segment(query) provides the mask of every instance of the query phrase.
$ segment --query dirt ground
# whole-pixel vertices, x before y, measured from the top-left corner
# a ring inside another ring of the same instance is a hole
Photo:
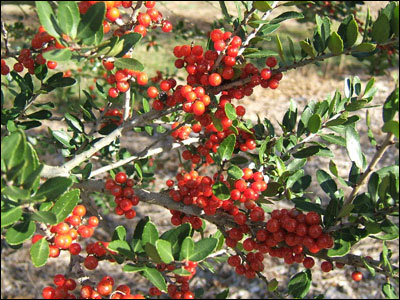
[[[331,64],[322,72],[315,66],[308,66],[299,70],[286,72],[277,90],[265,90],[257,87],[253,95],[240,101],[246,107],[247,117],[254,121],[259,118],[268,117],[276,128],[289,106],[289,100],[294,100],[298,106],[300,113],[307,102],[313,100],[321,100],[329,94],[333,94],[336,89],[343,92],[345,77],[359,75],[364,85],[370,77],[362,70],[350,69]],[[57,259],[50,259],[46,266],[36,269],[29,260],[29,242],[17,251],[5,246],[2,239],[1,258],[1,299],[29,299],[40,298],[42,288],[52,282],[52,277],[56,274],[65,272],[70,256],[64,253]],[[384,298],[380,288],[386,279],[381,274],[373,278],[366,270],[362,270],[365,279],[357,284],[350,279],[353,269],[349,267],[327,273],[321,273],[318,261],[313,270],[313,283],[307,298],[313,298],[323,294],[326,299],[377,299]],[[248,280],[235,274],[232,268],[225,264],[215,265],[215,273],[198,269],[198,273],[191,282],[192,290],[201,287],[206,291],[202,298],[212,298],[226,288],[230,289],[229,298],[242,299],[264,299],[272,296],[266,292],[264,283],[258,279]],[[173,23],[188,16],[188,12],[197,11],[188,18],[188,23],[194,24],[206,31],[210,29],[214,18],[221,17],[218,1],[192,2],[165,2],[159,7],[163,14],[171,17]],[[111,214],[103,216],[107,224],[95,233],[95,239],[104,239],[117,224],[123,224],[132,232],[140,218],[149,215],[162,232],[170,228],[170,213],[163,208],[151,206],[141,203],[138,207],[138,216],[131,222]],[[88,272],[94,281],[107,274],[113,276],[117,284],[127,284],[136,292],[147,293],[150,284],[139,275],[122,273],[120,265],[101,262],[98,271]],[[290,277],[304,268],[296,264],[287,266],[280,260],[266,256],[264,275],[270,280],[276,278],[279,283],[279,291],[284,293]],[[398,76],[398,69],[388,70],[389,75],[376,77],[378,92],[372,104],[382,104],[393,89]],[[168,163],[158,174],[155,186],[163,187],[165,180],[173,175],[179,162],[176,156],[165,152],[159,159]],[[353,248],[351,253],[358,255],[369,255],[378,260],[382,245],[378,240],[366,239]],[[2,6],[2,20],[7,22],[26,14],[31,22],[37,22],[37,18],[32,15],[31,6],[22,6],[22,10],[14,5]],[[370,145],[366,134],[365,117],[365,109],[359,113],[363,120],[359,121],[357,128],[360,133],[363,150],[369,160],[374,154],[374,150]],[[345,149],[337,147],[331,147],[335,155],[334,159],[342,176],[348,175],[350,167]],[[379,144],[384,138],[380,131],[382,124],[381,107],[371,108],[372,129]],[[139,151],[148,140],[133,134],[122,140],[122,145],[133,151]],[[329,159],[313,158],[306,167],[306,173],[313,175],[317,168],[328,170]],[[387,165],[398,159],[398,150],[393,147],[382,159],[381,165]],[[310,190],[320,197],[324,204],[327,200],[314,179]],[[397,242],[388,243],[394,251],[393,262],[399,265],[399,251]],[[385,4],[377,1],[371,1],[374,14]],[[285,30],[298,27],[297,22],[287,22]],[[280,207],[289,207],[289,203],[279,202]],[[213,226],[209,226],[208,231],[213,233]],[[233,9],[231,4],[228,9]]]

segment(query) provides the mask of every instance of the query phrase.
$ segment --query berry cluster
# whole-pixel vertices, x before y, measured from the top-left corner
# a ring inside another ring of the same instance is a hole
[[[202,227],[202,221],[199,217],[195,216],[190,216],[183,213],[179,211],[174,210],[170,210],[170,211],[172,215],[171,219],[171,223],[175,226],[178,226],[185,223],[190,223],[193,229],[198,230]]]
[[[190,273],[190,275],[184,276],[179,275],[175,274],[172,275],[171,279],[175,279],[175,283],[169,284],[167,288],[168,294],[172,299],[194,299],[194,294],[190,290],[189,284],[189,280],[196,274],[197,262],[189,261],[185,261],[182,266],[184,269]],[[157,269],[161,272],[168,271],[172,271],[176,269],[176,266],[173,264],[162,264],[157,264]],[[162,293],[156,288],[152,287],[149,291],[150,296],[158,296]]]
[[[82,205],[77,205],[74,209],[71,215],[62,222],[56,225],[50,227],[50,232],[54,234],[49,241],[50,243],[50,248],[49,257],[58,257],[60,254],[60,250],[67,250],[67,248],[72,255],[78,255],[81,251],[81,245],[75,241],[80,236],[83,238],[88,238],[92,236],[96,227],[98,226],[99,220],[96,216],[92,216],[87,219],[82,219],[86,214],[86,208]],[[35,243],[44,237],[43,235],[37,234],[32,237],[32,243]]]
[[[17,62],[13,66],[13,71],[20,73],[26,68],[30,74],[35,74],[35,66],[46,64],[46,60],[41,53],[37,54],[33,57],[31,50],[26,48],[22,48],[19,54],[16,58]],[[54,39],[45,32],[42,26],[39,27],[39,32],[45,35],[42,36],[46,36],[45,41],[40,37],[41,44],[34,44],[35,38],[32,42],[32,47],[37,50],[36,46],[41,49],[42,44],[46,44],[54,40]],[[9,74],[10,68],[3,58],[1,61],[1,74],[5,75]],[[47,61],[47,67],[50,69],[55,69],[58,63],[54,61]],[[53,46],[49,46],[41,52],[45,52],[53,49],[57,47]],[[52,39],[46,38],[48,37]]]
[[[54,276],[53,281],[56,286],[56,288],[54,288],[50,286],[45,287],[42,291],[42,297],[45,299],[76,299],[76,297],[72,294],[68,292],[75,290],[77,286],[77,285],[74,279],[68,278],[61,274],[58,274]]]
[[[255,236],[246,238],[243,242],[243,249],[248,252],[247,257],[254,250],[258,250],[260,254],[268,254],[273,257],[283,258],[286,264],[301,263],[307,268],[312,268],[315,263],[313,258],[309,257],[305,257],[305,247],[312,253],[317,253],[322,249],[331,248],[333,245],[333,238],[328,234],[323,233],[320,223],[320,216],[315,212],[311,212],[304,214],[295,209],[289,211],[285,209],[271,211],[271,218],[266,222],[265,227],[258,229]],[[242,227],[229,229],[226,241],[227,246],[232,247],[236,247],[237,243],[242,240],[245,234],[248,233],[248,228],[245,226],[246,216],[239,212],[235,217],[235,221]],[[236,267],[237,274],[245,274],[248,270],[246,266],[241,262],[240,257],[236,257],[230,259],[230,265]],[[331,262],[323,262],[321,267],[324,272],[329,272],[332,268]],[[253,256],[247,258],[247,263],[252,261]],[[259,270],[250,267],[254,272]],[[252,218],[250,212],[250,218],[254,221],[254,217]],[[243,271],[245,266],[246,272]]]
[[[105,184],[105,188],[115,197],[115,202],[117,205],[114,212],[118,215],[125,215],[126,219],[131,219],[136,216],[136,212],[132,207],[138,205],[140,198],[136,196],[133,188],[134,184],[133,180],[128,178],[125,172],[120,172],[116,174],[115,179],[107,179]]]
[[[183,140],[187,139],[192,131],[192,129],[190,126],[184,125],[186,126],[182,126],[172,132],[171,135],[172,136],[177,140]],[[175,129],[176,128],[180,125],[179,122],[175,122],[171,127],[171,129]]]
[[[104,276],[100,282],[99,282],[95,288],[89,285],[82,285],[79,295],[81,299],[104,299],[102,298],[110,296],[111,299],[146,299],[140,294],[135,295],[131,294],[131,289],[126,285],[118,285],[113,293],[114,279],[110,276]],[[54,276],[54,284],[58,287],[54,288],[50,286],[45,287],[42,291],[42,295],[44,299],[78,299],[75,295],[68,292],[75,290],[77,286],[76,282],[72,279],[67,279],[63,274],[59,274]]]

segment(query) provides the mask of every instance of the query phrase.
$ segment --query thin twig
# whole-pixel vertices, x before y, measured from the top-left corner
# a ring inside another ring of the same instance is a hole
[[[390,146],[394,144],[394,134],[392,133],[388,133],[384,141],[381,145],[377,147],[377,151],[373,157],[370,163],[365,171],[360,177],[357,181],[352,191],[348,197],[346,198],[344,202],[341,210],[339,213],[339,216],[347,206],[353,202],[362,186],[365,184],[369,176],[373,171],[375,167],[380,160],[383,156],[386,151]]]

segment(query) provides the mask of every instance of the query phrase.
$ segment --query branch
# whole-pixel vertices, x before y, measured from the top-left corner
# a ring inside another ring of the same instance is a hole
[[[362,260],[362,256],[352,255],[354,254],[348,254],[344,256],[340,257],[329,257],[327,254],[327,250],[325,249],[315,254],[311,253],[307,253],[307,255],[315,257],[321,259],[331,261],[333,261],[347,265],[350,265],[359,268],[366,268],[365,265]],[[376,260],[371,259],[367,259],[363,258],[369,263],[369,265],[373,267],[377,273],[380,273],[385,275],[389,277],[393,277],[393,275],[387,270],[381,267],[381,262]],[[396,266],[392,266],[394,272],[398,271],[399,268]]]
[[[95,170],[91,173],[89,178],[92,178],[100,174],[121,166],[122,166],[131,162],[161,153],[165,151],[168,151],[179,148],[183,146],[198,142],[200,138],[192,138],[184,140],[181,142],[176,142],[166,145],[161,146],[156,148],[153,147],[165,138],[160,138],[138,154],[116,162]]]
[[[249,44],[251,40],[252,39],[256,36],[258,32],[265,24],[259,24],[259,26],[252,31],[247,37],[245,41],[243,42],[241,47],[238,53],[238,56],[240,56]],[[265,20],[268,19],[269,16],[274,8],[278,5],[279,1],[274,1],[272,5],[271,4],[271,9],[264,13],[262,17],[261,16],[261,20]]]
[[[61,166],[51,166],[45,165],[41,174],[42,177],[50,178],[59,176],[63,177],[67,177],[70,175],[69,173],[74,167],[78,166],[83,162],[87,160],[97,152],[110,144],[117,138],[127,131],[139,124],[143,125],[152,120],[171,113],[177,111],[180,107],[173,107],[175,108],[168,109],[164,111],[159,111],[153,110],[147,113],[143,114],[124,124],[116,129],[108,135],[103,138],[94,144],[91,148],[84,152],[76,156],[71,160],[67,162]]]
[[[373,171],[375,167],[389,147],[394,144],[394,134],[392,133],[388,133],[382,145],[381,145],[377,147],[377,151],[371,161],[364,173],[362,174],[358,180],[349,196],[346,198],[344,202],[341,211],[339,212],[339,216],[343,211],[343,209],[353,202],[353,201],[356,197],[360,189],[366,182],[369,176]]]
[[[131,94],[131,93],[130,89],[129,89],[125,92],[124,103],[124,112],[123,119],[124,121],[128,120],[130,113]]]

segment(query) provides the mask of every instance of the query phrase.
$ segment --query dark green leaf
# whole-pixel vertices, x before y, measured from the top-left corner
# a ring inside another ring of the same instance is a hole
[[[345,239],[338,238],[340,239],[336,239],[335,242],[334,246],[332,249],[328,249],[327,255],[331,257],[340,257],[345,255],[349,252],[351,247],[351,243],[348,241],[343,240]]]
[[[84,131],[84,126],[80,119],[77,117],[68,113],[66,113],[65,116],[66,121],[70,127],[74,129],[76,131],[80,133],[83,133]]]
[[[306,41],[301,41],[299,42],[301,49],[302,47],[302,50],[312,58],[315,58],[316,54],[314,48]]]
[[[153,268],[145,267],[143,275],[156,287],[160,290],[165,292],[167,290],[167,286],[164,278],[160,272],[157,269]]]
[[[36,226],[34,221],[25,220],[23,223],[20,223],[8,229],[6,233],[6,240],[8,244],[13,245],[17,245],[21,244],[32,237],[36,230]]]
[[[205,238],[195,243],[193,254],[191,255],[189,259],[196,262],[203,260],[206,258],[213,252],[217,245],[218,241],[216,238]]]
[[[114,229],[114,232],[112,236],[112,240],[125,240],[126,238],[126,230],[124,226],[120,225]]]
[[[71,179],[64,177],[56,177],[48,179],[44,184],[41,185],[41,186],[38,191],[37,190],[36,196],[41,197],[45,197],[49,200],[53,201],[56,199],[66,191],[68,190],[68,189],[72,184],[73,183]]]
[[[326,172],[322,170],[318,170],[316,174],[317,179],[321,187],[326,193],[332,197],[337,190],[337,186],[335,182],[330,175]]]
[[[227,299],[227,298],[229,294],[229,288],[226,289],[220,293],[215,296],[215,299]]]
[[[306,270],[297,274],[291,278],[288,284],[288,290],[289,294],[293,296],[295,298],[304,298],[307,294],[310,288],[311,284],[311,274],[310,270]]]
[[[270,24],[274,24],[279,23],[286,20],[291,19],[300,19],[304,18],[304,15],[298,12],[293,11],[289,11],[283,13],[271,20]],[[257,0],[256,3],[258,2]]]
[[[26,117],[30,119],[36,119],[40,120],[45,119],[49,119],[52,115],[52,113],[50,111],[46,110],[42,110],[28,115]]]
[[[381,13],[375,22],[372,27],[371,36],[377,43],[382,43],[388,40],[390,36],[390,24],[388,19],[386,15],[382,13]]]
[[[358,34],[358,25],[354,18],[352,18],[352,19],[348,24],[346,30],[346,47],[348,47],[348,48],[354,45],[354,44],[357,40]]]
[[[261,50],[256,52],[247,54],[244,55],[245,58],[263,58],[271,56],[276,56],[279,54],[274,51],[270,50]]]
[[[322,121],[320,115],[317,114],[313,114],[308,121],[307,126],[310,132],[313,133],[317,133],[321,127]]]
[[[77,35],[78,39],[83,39],[88,38],[96,34],[96,33],[102,26],[106,10],[105,4],[102,1],[91,6],[83,16],[79,24],[78,29],[78,33]]]
[[[71,147],[70,142],[72,138],[68,133],[62,130],[53,130],[55,131],[51,131],[52,136],[59,142],[63,145],[69,148]]]
[[[61,196],[55,203],[51,211],[52,212],[56,215],[57,219],[58,222],[62,222],[71,213],[78,203],[80,199],[80,190],[78,189],[74,189],[70,191]],[[50,192],[56,195],[58,195],[59,194],[61,190],[59,188],[58,191],[52,191]],[[61,182],[60,180],[59,184],[66,186],[66,182]],[[50,197],[51,201],[59,196],[55,197]],[[58,182],[53,182],[54,185]],[[51,180],[50,178],[46,183]],[[66,179],[68,178],[63,178]]]
[[[31,216],[32,220],[43,223],[53,225],[57,224],[57,220],[56,216],[53,212],[45,211],[37,211]]]

